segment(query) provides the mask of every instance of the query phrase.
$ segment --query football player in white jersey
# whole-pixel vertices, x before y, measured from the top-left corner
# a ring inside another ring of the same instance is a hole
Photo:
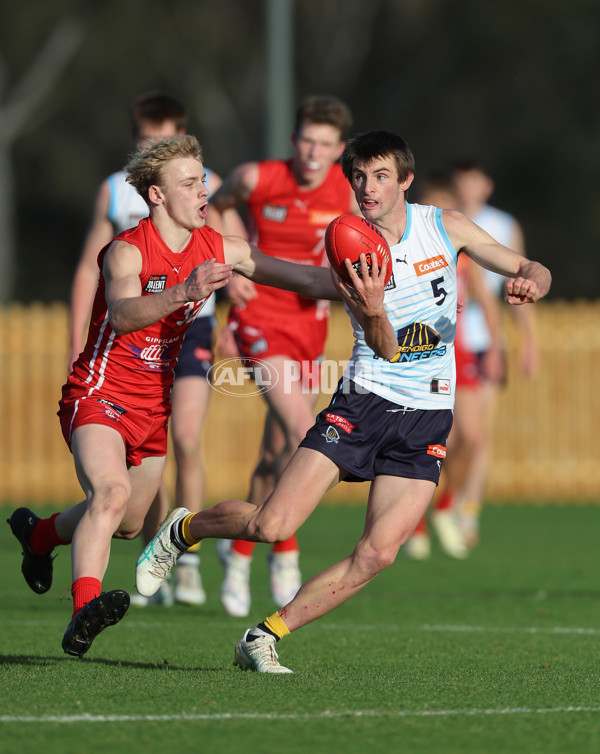
[[[388,131],[371,131],[348,141],[342,157],[342,166],[364,217],[376,225],[390,245],[393,267],[391,281],[385,286],[385,266],[368,268],[365,257],[361,254],[361,278],[345,260],[353,287],[336,279],[337,287],[348,308],[356,340],[347,371],[329,407],[322,411],[291,459],[271,495],[259,507],[240,500],[228,500],[195,514],[183,509],[174,510],[139,557],[135,580],[141,594],[154,594],[182,552],[204,538],[237,538],[267,542],[282,541],[295,532],[315,509],[325,492],[340,481],[370,480],[365,529],[354,550],[346,558],[305,582],[290,603],[245,633],[236,646],[233,662],[241,668],[268,673],[293,672],[279,663],[275,643],[289,633],[326,614],[352,597],[391,563],[427,509],[438,481],[452,419],[454,384],[453,342],[456,325],[456,259],[463,252],[480,264],[506,276],[505,301],[515,305],[533,303],[549,291],[551,277],[548,269],[501,245],[460,212],[406,203],[406,193],[414,178],[414,158],[404,139]]]

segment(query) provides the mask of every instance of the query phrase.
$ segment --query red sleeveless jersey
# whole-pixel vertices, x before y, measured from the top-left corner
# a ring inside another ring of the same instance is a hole
[[[294,176],[291,161],[267,160],[259,164],[259,177],[258,182],[247,203],[249,236],[252,242],[259,247],[264,254],[297,263],[315,266],[322,266],[327,264],[324,246],[325,229],[334,218],[351,210],[351,195],[350,186],[337,163],[332,166],[323,184],[312,190],[301,190]],[[317,301],[303,297],[295,293],[257,284],[258,297],[248,302],[243,313],[244,319],[256,316],[286,317],[317,308]]]
[[[98,391],[117,402],[122,401],[134,407],[155,407],[169,404],[174,369],[185,333],[200,311],[208,297],[201,301],[189,303],[159,321],[140,330],[119,336],[115,334],[108,319],[104,280],[101,274],[93,306],[88,338],[83,351],[75,363],[68,381],[73,388],[83,388],[87,397]],[[224,264],[223,237],[208,226],[195,230],[186,248],[181,253],[174,253],[168,248],[151,219],[146,217],[135,227],[118,235],[115,240],[121,240],[136,246],[142,255],[142,269],[140,278],[143,296],[154,295],[185,280],[196,266],[213,258]],[[98,262],[101,269],[108,246],[99,253]]]

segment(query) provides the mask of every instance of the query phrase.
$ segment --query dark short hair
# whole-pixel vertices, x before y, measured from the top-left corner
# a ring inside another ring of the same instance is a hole
[[[177,130],[185,130],[187,119],[187,113],[183,105],[173,97],[159,92],[149,92],[139,97],[131,109],[131,124],[134,135],[138,137],[143,123],[150,123],[159,125],[170,119],[175,123]]]
[[[396,162],[399,182],[403,182],[408,176],[415,171],[415,163],[414,156],[405,140],[397,134],[384,130],[373,130],[359,135],[348,141],[341,158],[341,164],[345,177],[351,182],[354,159],[368,162],[374,159],[393,156]]]
[[[336,97],[325,95],[310,96],[303,100],[296,110],[294,128],[294,133],[298,134],[304,123],[310,123],[330,125],[339,130],[341,140],[345,139],[352,124],[352,116],[349,107]]]

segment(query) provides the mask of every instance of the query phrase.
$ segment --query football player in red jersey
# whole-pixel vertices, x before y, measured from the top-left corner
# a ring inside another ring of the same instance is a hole
[[[174,369],[185,333],[211,294],[228,283],[233,270],[260,283],[283,286],[307,296],[340,298],[328,269],[289,264],[266,256],[244,239],[232,235],[225,238],[206,225],[208,191],[200,146],[194,136],[175,136],[152,143],[134,156],[127,167],[128,179],[149,205],[150,217],[122,233],[103,249],[97,259],[102,272],[94,301],[87,341],[64,386],[58,412],[64,436],[73,454],[76,472],[85,496],[82,502],[42,520],[26,507],[15,510],[8,521],[23,550],[22,572],[29,586],[38,594],[48,591],[53,581],[53,548],[72,543],[73,615],[62,640],[63,651],[81,658],[101,631],[121,621],[131,603],[127,592],[117,589],[102,594],[102,582],[109,560],[112,537],[130,539],[137,536],[161,482],[165,461]]]
[[[209,202],[220,211],[246,205],[249,238],[267,255],[312,266],[327,264],[324,248],[324,233],[335,216],[359,210],[338,162],[352,121],[350,111],[344,103],[332,96],[312,96],[304,100],[297,109],[292,137],[293,155],[290,159],[243,163],[233,170]],[[267,361],[275,386],[263,394],[268,406],[263,433],[260,457],[251,478],[249,500],[259,505],[268,497],[288,460],[314,421],[321,361],[327,332],[328,302],[310,300],[291,292],[254,284],[246,279],[235,276],[227,288],[232,304],[229,327],[234,333],[238,351],[242,357]],[[237,540],[219,542],[219,552],[226,570],[220,598],[228,614],[239,617],[248,615],[251,601],[249,581],[250,565],[255,543]],[[287,604],[301,585],[297,540],[295,535],[288,540],[274,544],[269,559],[271,595],[278,606]]]

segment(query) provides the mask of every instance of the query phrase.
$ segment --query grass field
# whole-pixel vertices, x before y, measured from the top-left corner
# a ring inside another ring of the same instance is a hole
[[[436,550],[426,563],[410,562],[402,556],[351,602],[278,644],[281,660],[295,671],[294,675],[272,676],[244,673],[232,666],[233,647],[245,628],[271,614],[264,546],[256,552],[253,570],[253,606],[249,620],[227,618],[218,601],[221,572],[212,541],[202,548],[203,574],[210,601],[203,608],[132,608],[119,626],[104,631],[83,661],[64,655],[59,644],[71,614],[69,548],[62,548],[56,562],[53,590],[40,598],[28,589],[20,573],[20,551],[6,524],[0,525],[0,700],[0,751],[6,754],[43,750],[44,754],[198,751],[204,754],[374,752],[524,754],[563,752],[582,754],[600,751],[600,641],[598,567],[600,507],[564,506],[490,506],[485,510],[483,542],[467,562],[453,562]],[[303,574],[306,578],[349,552],[362,528],[363,510],[355,507],[322,507],[301,530]],[[139,542],[116,542],[103,588],[131,588]]]

